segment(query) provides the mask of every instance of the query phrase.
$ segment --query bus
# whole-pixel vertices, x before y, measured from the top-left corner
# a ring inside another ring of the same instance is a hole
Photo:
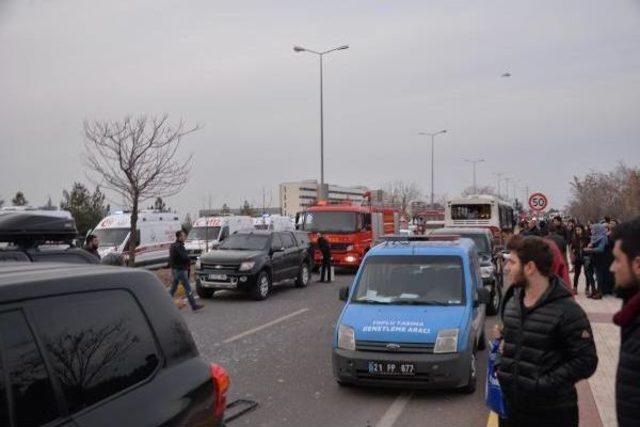
[[[474,195],[453,199],[448,201],[445,210],[445,227],[458,227],[462,226],[477,227],[485,227],[490,229],[495,237],[501,237],[502,233],[512,233],[515,225],[515,219],[513,206],[506,202],[492,195]]]

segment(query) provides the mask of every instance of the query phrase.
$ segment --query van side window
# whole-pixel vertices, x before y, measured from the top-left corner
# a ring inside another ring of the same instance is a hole
[[[53,389],[41,355],[30,329],[21,311],[15,310],[0,314],[0,340],[2,344],[2,358],[6,365],[7,376],[0,378],[3,383],[0,389],[12,389],[12,404],[14,411],[16,426],[40,426],[58,418],[59,414]],[[0,402],[0,425],[10,425],[5,421],[6,413],[6,399],[4,405]],[[4,378],[8,378],[9,383],[5,385]]]
[[[471,277],[472,279],[473,288],[477,288],[481,287],[482,283],[480,272],[478,257],[477,253],[475,251],[470,254]]]
[[[229,229],[226,225],[225,227],[223,227],[220,234],[219,241],[221,242],[226,239],[229,235]]]
[[[148,323],[134,297],[128,291],[114,290],[87,293],[51,298],[31,303],[37,328],[57,380],[61,386],[70,412],[76,412],[140,382],[151,376],[159,365],[160,359],[156,344]]]

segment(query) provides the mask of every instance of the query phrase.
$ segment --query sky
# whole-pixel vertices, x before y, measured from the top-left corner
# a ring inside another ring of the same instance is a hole
[[[640,167],[640,2],[636,0],[514,1],[339,1],[267,0],[245,1],[186,0],[3,0],[0,7],[0,198],[8,202],[19,189],[33,205],[44,204],[49,196],[56,204],[76,180],[93,185],[83,160],[83,120],[118,120],[128,115],[169,113],[170,120],[202,125],[201,130],[183,139],[180,156],[195,155],[188,185],[166,203],[182,213],[193,213],[209,204],[239,207],[245,199],[261,205],[263,189],[272,205],[278,204],[278,183],[319,177],[319,68],[317,56],[292,51],[294,44],[321,51],[346,44],[351,48],[329,54],[324,59],[325,140],[325,180],[330,183],[378,188],[390,181],[414,182],[426,192],[429,187],[430,142],[417,133],[449,130],[435,139],[435,193],[455,196],[472,183],[472,166],[463,159],[485,158],[477,167],[478,185],[496,185],[495,172],[516,178],[520,198],[526,189],[546,193],[555,208],[567,204],[572,176],[613,169],[619,162]],[[113,206],[122,200],[110,195]]]

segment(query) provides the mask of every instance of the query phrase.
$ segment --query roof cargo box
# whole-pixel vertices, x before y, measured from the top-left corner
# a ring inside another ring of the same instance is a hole
[[[24,211],[22,212],[0,212],[0,242],[51,241],[68,241],[79,236],[74,221],[69,212],[64,213],[57,211],[53,214],[46,211]]]

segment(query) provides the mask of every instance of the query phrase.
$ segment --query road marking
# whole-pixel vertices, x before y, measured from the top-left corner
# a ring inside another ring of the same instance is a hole
[[[306,312],[310,310],[309,308],[304,308],[299,310],[264,324],[260,326],[246,331],[234,336],[227,339],[222,342],[224,344],[228,344],[260,331],[274,325]]]
[[[499,425],[499,419],[497,413],[496,413],[492,411],[489,414],[488,420],[487,423],[487,427],[498,427]]]
[[[376,425],[376,427],[392,427],[398,419],[402,413],[405,407],[411,398],[413,393],[401,393],[396,399],[393,403],[388,409],[380,420]]]

